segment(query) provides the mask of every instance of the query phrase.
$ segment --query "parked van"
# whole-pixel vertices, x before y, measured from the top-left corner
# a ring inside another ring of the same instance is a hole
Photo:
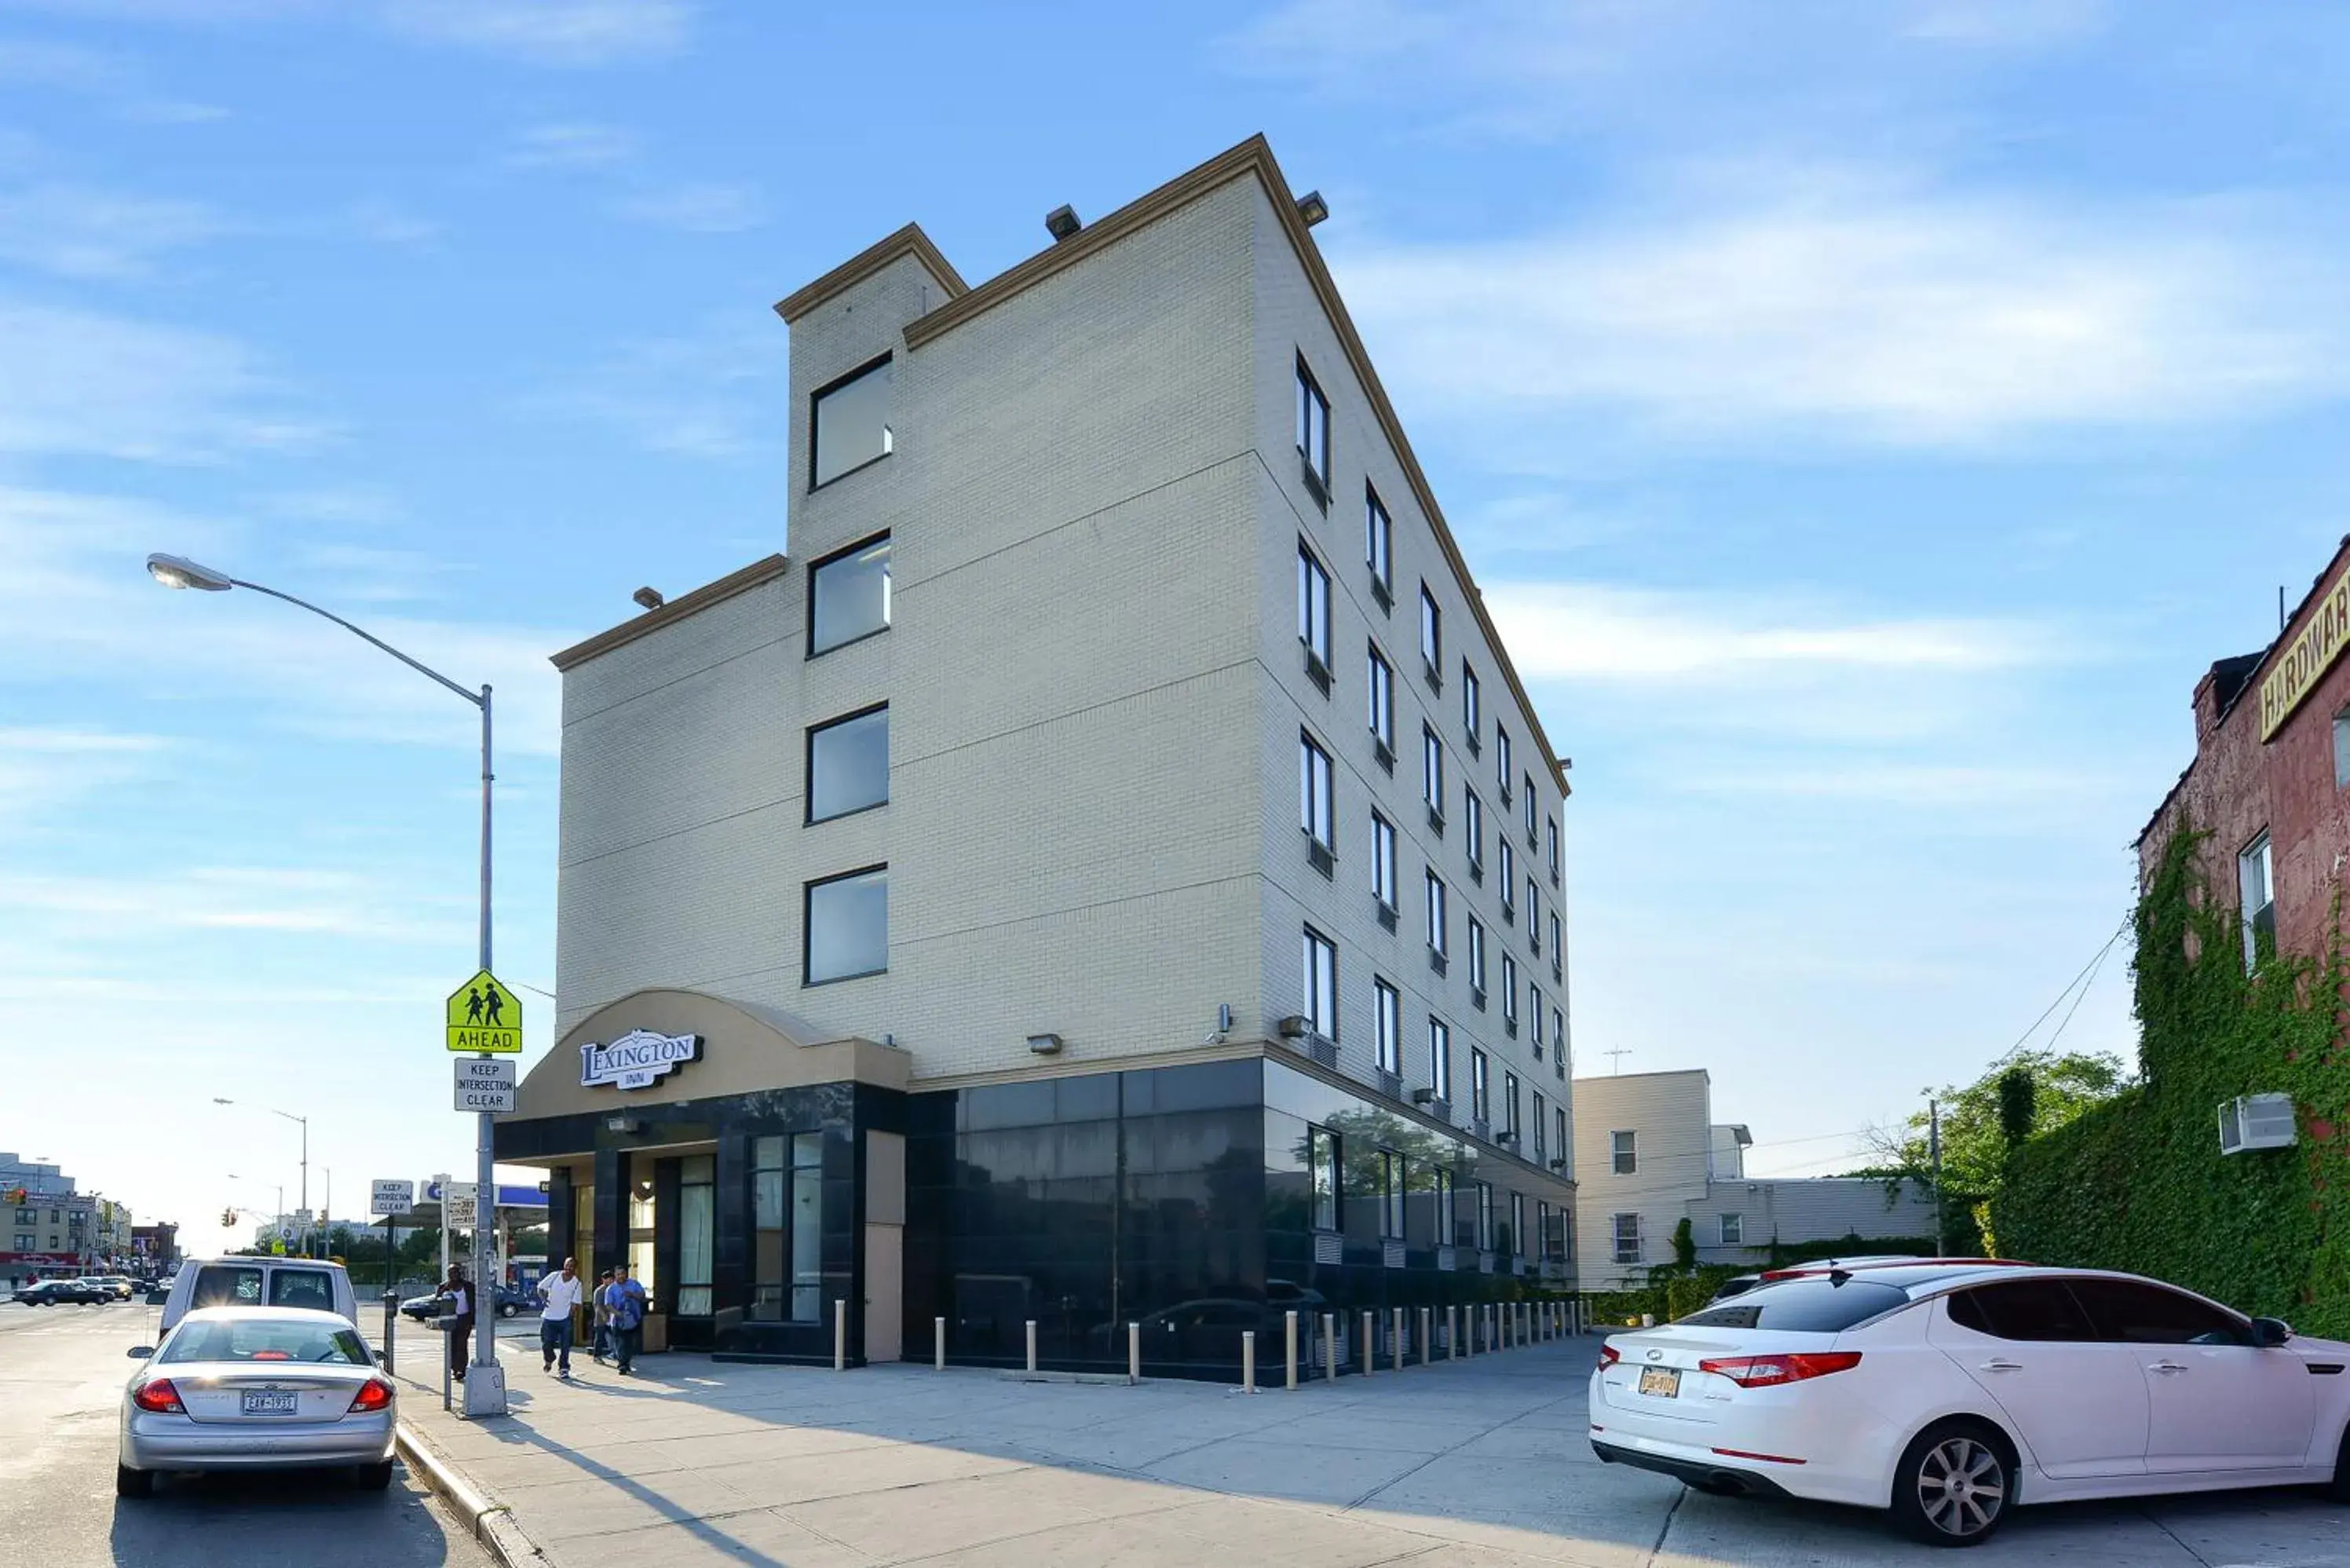
[[[337,1262],[288,1257],[228,1257],[211,1260],[190,1260],[182,1264],[166,1296],[159,1333],[168,1334],[189,1311],[228,1305],[292,1307],[331,1312],[359,1326],[356,1296],[346,1268]]]

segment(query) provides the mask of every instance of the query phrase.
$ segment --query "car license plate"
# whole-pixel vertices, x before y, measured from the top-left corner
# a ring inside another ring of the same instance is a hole
[[[1650,1366],[1641,1369],[1638,1388],[1641,1395],[1677,1398],[1681,1374],[1678,1368]]]
[[[294,1415],[297,1409],[297,1395],[292,1392],[248,1391],[242,1394],[242,1413],[250,1416]]]

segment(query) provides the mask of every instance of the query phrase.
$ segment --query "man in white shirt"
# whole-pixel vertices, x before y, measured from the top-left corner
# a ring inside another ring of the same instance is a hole
[[[544,1369],[567,1378],[570,1375],[570,1352],[573,1335],[573,1313],[585,1300],[585,1285],[577,1274],[575,1259],[567,1257],[558,1274],[542,1279],[537,1286],[543,1303],[540,1334]]]

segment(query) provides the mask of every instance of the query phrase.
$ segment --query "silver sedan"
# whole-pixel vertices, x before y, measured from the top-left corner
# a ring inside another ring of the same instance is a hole
[[[234,1305],[190,1312],[151,1352],[143,1345],[130,1352],[144,1363],[126,1386],[121,1410],[116,1490],[120,1497],[145,1497],[159,1472],[332,1466],[352,1467],[361,1486],[381,1489],[391,1480],[397,1394],[351,1323],[329,1312]]]

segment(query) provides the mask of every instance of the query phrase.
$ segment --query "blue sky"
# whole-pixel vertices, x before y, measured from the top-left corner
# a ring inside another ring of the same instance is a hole
[[[2350,22],[2333,7],[1937,0],[1773,4],[1337,0],[1173,7],[695,5],[681,0],[0,0],[0,545],[15,576],[0,631],[0,1001],[44,1067],[0,1104],[0,1147],[57,1158],[139,1208],[204,1227],[294,1177],[293,1129],[213,1095],[307,1111],[341,1208],[372,1178],[463,1165],[470,1144],[432,1033],[437,997],[473,968],[473,711],[319,622],[252,596],[167,595],[140,571],[147,550],[177,549],[356,616],[501,703],[498,967],[512,982],[551,988],[557,688],[546,654],[625,616],[640,582],[676,593],[784,545],[785,333],[770,302],[911,217],[975,280],[1039,249],[1051,206],[1098,214],[1262,129],[1296,186],[1330,198],[1320,241],[1574,776],[1569,899],[1579,1070],[1711,1067],[1718,1117],[1752,1125],[1758,1169],[1823,1170],[1931,1084],[1973,1076],[2054,1000],[2127,914],[2134,836],[2190,749],[2189,689],[2210,659],[2260,646],[2345,530],[2345,76]],[[2126,949],[2108,956],[2064,1042],[2127,1051]]]

